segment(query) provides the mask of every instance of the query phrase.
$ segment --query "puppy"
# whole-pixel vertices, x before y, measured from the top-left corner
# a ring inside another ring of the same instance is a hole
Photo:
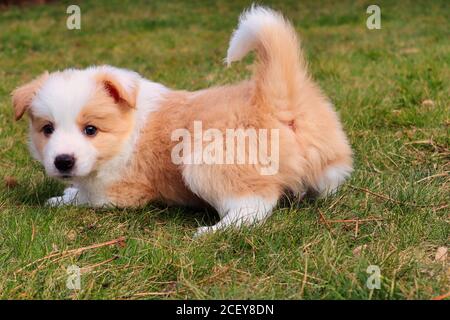
[[[268,218],[282,195],[287,192],[300,195],[311,190],[321,196],[333,193],[352,172],[352,152],[333,106],[307,74],[307,70],[294,29],[280,14],[267,8],[254,6],[241,14],[238,27],[233,33],[225,60],[228,65],[241,59],[253,49],[257,54],[252,79],[233,85],[211,88],[194,92],[173,90],[145,79],[135,72],[108,66],[91,67],[83,70],[70,69],[43,75],[12,92],[16,121],[27,112],[30,120],[30,150],[35,159],[42,163],[47,175],[71,182],[63,196],[49,199],[49,205],[72,205],[135,207],[157,200],[172,204],[192,206],[213,206],[217,211],[221,219],[216,225],[198,228],[198,235],[224,228],[259,223]]]

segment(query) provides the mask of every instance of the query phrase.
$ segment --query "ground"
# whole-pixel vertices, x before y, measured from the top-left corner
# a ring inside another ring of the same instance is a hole
[[[45,71],[101,64],[110,64],[135,70],[146,77],[172,87],[192,90],[236,81],[249,76],[252,56],[226,70],[223,64],[229,38],[241,11],[250,5],[249,1],[184,2],[148,1],[82,1],[82,30],[66,30],[66,7],[74,1],[19,7],[0,7],[0,224],[0,298],[93,299],[209,298],[273,299],[428,299],[446,294],[449,290],[450,269],[446,257],[436,257],[437,250],[444,252],[449,243],[449,162],[450,6],[448,1],[380,1],[382,30],[367,30],[366,25],[368,1],[310,1],[262,2],[285,13],[294,23],[301,37],[312,74],[336,106],[355,153],[355,173],[337,194],[326,199],[284,200],[264,227],[216,234],[197,239],[192,237],[197,226],[215,222],[215,213],[154,204],[138,210],[96,210],[85,208],[48,208],[43,205],[46,199],[62,193],[63,185],[45,177],[41,166],[30,158],[27,148],[27,121],[14,122],[9,93],[16,87]],[[81,290],[66,289],[67,269],[71,264],[81,267]],[[369,265],[378,265],[381,276],[381,289],[367,289]]]

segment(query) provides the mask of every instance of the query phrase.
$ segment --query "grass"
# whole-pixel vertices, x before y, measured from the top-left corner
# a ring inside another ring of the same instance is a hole
[[[192,236],[198,224],[213,223],[215,214],[153,204],[138,210],[96,210],[85,208],[47,208],[42,205],[47,198],[61,193],[64,186],[45,177],[42,168],[30,158],[26,144],[27,121],[14,123],[9,94],[14,88],[44,71],[101,64],[110,64],[135,70],[149,78],[174,88],[197,89],[244,79],[249,73],[250,58],[226,70],[222,63],[230,35],[236,24],[238,15],[250,2],[243,1],[191,2],[139,1],[102,1],[82,1],[82,30],[69,31],[65,27],[67,1],[42,6],[0,7],[0,179],[0,297],[4,299],[234,298],[249,299],[427,299],[447,293],[450,289],[448,261],[435,261],[436,249],[449,244],[449,154],[450,14],[449,1],[381,1],[382,30],[369,30],[365,28],[366,10],[371,1],[309,1],[263,2],[284,12],[295,24],[301,36],[312,74],[336,105],[355,152],[356,169],[352,177],[335,196],[321,200],[310,199],[299,203],[293,199],[284,201],[264,227],[216,234],[195,241]],[[74,263],[82,268],[82,290],[68,290],[66,268]],[[368,265],[379,265],[381,273],[381,289],[369,290],[366,285]],[[116,244],[61,254],[65,251],[102,243],[125,236],[125,245]],[[332,221],[333,220],[382,218],[360,223]],[[53,252],[58,255],[42,259]]]

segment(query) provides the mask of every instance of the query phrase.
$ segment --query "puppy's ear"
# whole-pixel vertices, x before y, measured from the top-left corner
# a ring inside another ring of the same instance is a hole
[[[14,108],[15,120],[20,120],[25,112],[29,107],[35,95],[42,85],[47,79],[50,73],[46,72],[30,82],[16,89],[12,93],[12,103]]]
[[[136,83],[121,82],[119,77],[113,74],[107,73],[103,73],[98,75],[97,79],[110,96],[112,97],[117,104],[126,105],[131,108],[134,108],[136,105]]]

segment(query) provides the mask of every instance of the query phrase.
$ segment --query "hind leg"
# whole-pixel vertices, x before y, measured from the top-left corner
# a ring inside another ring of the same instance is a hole
[[[333,164],[326,167],[318,181],[315,190],[318,193],[319,197],[325,197],[334,194],[342,183],[349,177],[353,169],[350,165],[344,164]]]
[[[263,175],[259,172],[258,167],[251,165],[233,165],[235,164],[211,165],[204,164],[194,165],[189,165],[183,166],[182,176],[187,187],[195,194],[207,202],[216,209],[221,219],[218,223],[212,226],[199,228],[196,234],[196,236],[209,232],[213,232],[231,227],[236,228],[243,226],[249,226],[264,222],[271,214],[281,194],[282,188],[276,175]]]
[[[219,222],[212,226],[201,227],[197,229],[195,236],[199,236],[205,234],[232,227],[234,228],[238,228],[242,226],[252,226],[264,222],[271,214],[277,202],[278,198],[273,198],[271,199],[260,196],[248,196],[236,198],[229,198],[223,202],[221,206],[217,208],[221,219]]]

